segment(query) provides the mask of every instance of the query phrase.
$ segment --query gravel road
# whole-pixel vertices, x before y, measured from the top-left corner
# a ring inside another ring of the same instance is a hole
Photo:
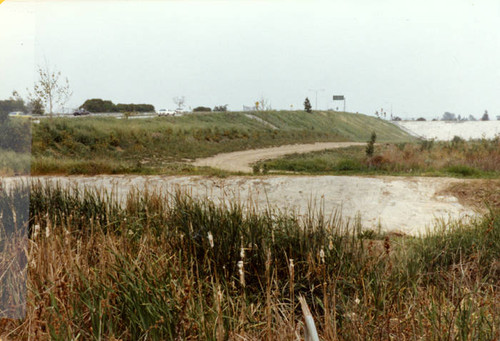
[[[194,165],[197,166],[207,166],[228,171],[249,173],[252,172],[251,165],[257,161],[275,158],[285,155],[295,153],[304,153],[328,149],[342,148],[359,145],[366,145],[366,143],[356,142],[323,142],[321,143],[287,145],[276,147],[257,149],[220,154],[207,158],[195,160]]]

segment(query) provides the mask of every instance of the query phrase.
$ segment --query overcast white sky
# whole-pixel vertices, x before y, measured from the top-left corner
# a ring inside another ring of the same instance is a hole
[[[325,89],[318,93],[318,109],[342,107],[341,103],[330,100],[333,94],[346,95],[348,111],[372,114],[380,108],[406,118],[423,116],[429,118],[441,116],[444,111],[479,116],[487,109],[493,115],[500,115],[500,2],[496,0],[465,1],[461,0],[406,1],[402,0],[302,1],[285,0],[123,1],[40,1],[6,0],[0,7],[0,98],[8,98],[14,88],[24,95],[36,78],[35,66],[46,61],[67,76],[74,94],[67,106],[76,108],[89,98],[109,99],[116,103],[152,103],[157,108],[175,108],[172,97],[184,95],[190,107],[228,104],[230,110],[241,110],[243,105],[251,105],[263,95],[275,109],[301,108],[306,95],[315,103],[315,93],[310,89]]]

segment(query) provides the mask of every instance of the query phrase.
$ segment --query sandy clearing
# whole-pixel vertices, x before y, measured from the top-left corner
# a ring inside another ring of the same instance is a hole
[[[127,193],[133,188],[141,190],[146,188],[171,191],[178,189],[189,191],[194,197],[202,199],[209,198],[216,202],[238,201],[246,205],[253,205],[259,210],[264,210],[270,206],[281,211],[294,211],[300,214],[305,214],[311,206],[317,211],[321,207],[327,216],[337,211],[341,213],[344,219],[352,221],[359,215],[362,226],[367,229],[377,229],[379,225],[383,231],[398,231],[412,235],[417,235],[425,232],[427,228],[431,228],[437,219],[447,222],[459,219],[466,219],[478,215],[473,210],[462,205],[455,196],[443,193],[450,185],[467,181],[466,180],[443,178],[427,178],[324,176],[290,176],[244,177],[234,176],[222,179],[196,176],[139,176],[119,175],[85,177],[81,176],[61,177],[37,177],[43,181],[59,182],[64,185],[73,183],[81,187],[112,190],[120,198],[125,198]],[[13,178],[5,178],[4,183],[12,183]]]
[[[457,122],[435,121],[401,121],[399,122],[395,122],[399,127],[413,135],[420,137],[445,141],[451,141],[455,135],[465,139],[479,139],[483,138],[491,139],[500,134],[500,121],[473,121]]]
[[[357,142],[322,142],[320,143],[287,145],[276,147],[249,150],[218,154],[211,157],[195,160],[193,165],[198,166],[206,166],[234,172],[241,172],[248,173],[252,172],[250,165],[261,160],[270,159],[293,153],[305,153],[327,149],[342,148],[359,145],[364,145],[367,143]]]

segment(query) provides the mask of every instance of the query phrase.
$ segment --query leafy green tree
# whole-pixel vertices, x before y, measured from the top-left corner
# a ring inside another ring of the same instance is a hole
[[[308,98],[307,96],[304,102],[304,110],[309,113],[313,112],[312,111],[312,107],[309,99]]]

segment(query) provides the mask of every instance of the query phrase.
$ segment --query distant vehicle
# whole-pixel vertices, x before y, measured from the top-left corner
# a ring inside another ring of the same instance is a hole
[[[157,115],[160,116],[175,116],[176,112],[171,110],[165,109],[160,109],[159,111],[158,109]]]
[[[179,116],[190,113],[191,111],[187,109],[183,109],[179,108],[175,110],[176,116]]]
[[[11,117],[17,117],[28,116],[30,115],[26,115],[24,112],[18,111],[14,112],[11,112],[7,115]]]
[[[81,116],[88,115],[91,113],[84,109],[79,109],[72,114],[75,116]]]

